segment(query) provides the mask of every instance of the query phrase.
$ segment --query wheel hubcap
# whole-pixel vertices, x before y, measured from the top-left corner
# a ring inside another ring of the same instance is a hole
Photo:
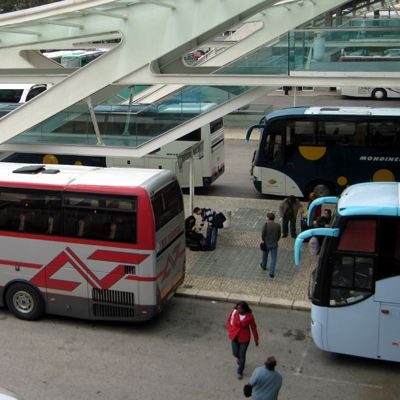
[[[19,291],[14,294],[13,299],[13,304],[16,309],[20,312],[25,314],[30,312],[32,311],[34,306],[34,302],[32,296],[28,293],[24,291]]]

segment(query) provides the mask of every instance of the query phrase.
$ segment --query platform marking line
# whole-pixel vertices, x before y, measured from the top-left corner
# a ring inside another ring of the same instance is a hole
[[[300,375],[302,373],[303,367],[305,361],[306,355],[307,357],[308,352],[306,349],[302,354],[302,355],[299,366],[296,370],[295,374]]]
[[[326,378],[303,374],[299,372],[296,371],[295,373],[289,373],[289,375],[298,376],[300,376],[308,379],[312,379],[324,382],[326,382],[338,384],[353,385],[368,388],[380,390],[383,390],[383,386],[370,384],[359,382],[354,382],[350,381],[331,378]]]

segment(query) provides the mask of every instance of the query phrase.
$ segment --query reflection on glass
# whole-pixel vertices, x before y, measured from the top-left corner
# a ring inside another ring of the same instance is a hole
[[[100,105],[95,108],[96,119],[103,143],[108,146],[125,147],[137,147],[216,107],[246,92],[250,88],[246,86],[237,87],[233,86],[189,86],[178,91],[167,98],[152,104],[131,104],[127,103],[121,104],[106,104]],[[7,143],[34,143],[80,145],[96,145],[97,140],[93,123],[86,102],[70,107],[46,120],[12,139]]]

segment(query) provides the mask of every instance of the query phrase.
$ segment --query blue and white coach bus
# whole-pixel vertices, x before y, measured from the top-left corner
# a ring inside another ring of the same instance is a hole
[[[301,247],[304,239],[314,236],[324,237],[317,265],[312,275],[309,295],[312,303],[311,314],[312,321],[311,330],[314,342],[321,349],[332,352],[400,362],[400,183],[388,182],[358,184],[351,186],[344,191],[340,198],[332,197],[320,198],[311,203],[310,218],[315,207],[320,204],[337,203],[335,216],[331,227],[312,229],[300,233],[295,243],[295,263],[299,266]]]
[[[250,127],[247,133],[247,140],[255,128],[260,131],[259,147],[254,155],[252,165],[252,176],[255,187],[259,192],[270,195],[308,197],[309,192],[315,192],[319,198],[340,193],[349,185],[370,181],[400,181],[400,110],[395,108],[343,107],[296,107],[274,111],[263,118],[258,125]]]

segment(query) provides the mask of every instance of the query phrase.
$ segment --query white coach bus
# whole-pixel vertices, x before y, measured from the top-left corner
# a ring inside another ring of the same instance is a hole
[[[185,246],[183,201],[181,191],[173,172],[162,170],[106,168],[76,166],[0,163],[0,305],[5,306],[18,318],[29,320],[39,319],[44,313],[88,319],[138,321],[149,319],[159,313],[183,281],[185,272]]]

